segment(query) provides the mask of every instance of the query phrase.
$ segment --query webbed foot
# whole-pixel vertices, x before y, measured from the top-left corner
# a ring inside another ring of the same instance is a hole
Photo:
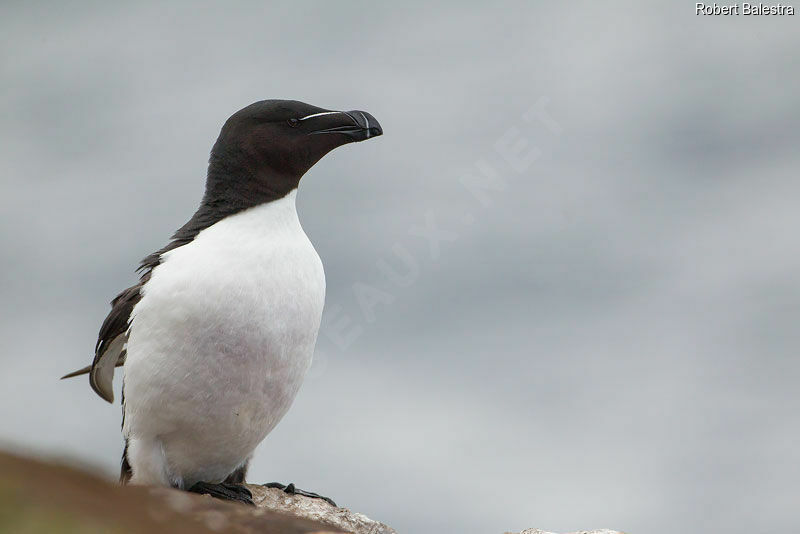
[[[337,507],[336,503],[331,499],[316,493],[306,491],[296,488],[293,482],[287,485],[276,482],[263,484],[264,487],[272,488],[276,488],[281,490],[288,494],[297,495],[302,495],[308,497],[321,499],[333,506]]]
[[[243,485],[226,483],[216,483],[198,482],[191,487],[188,491],[193,493],[202,494],[206,494],[218,499],[239,502],[245,504],[254,505],[251,492]]]

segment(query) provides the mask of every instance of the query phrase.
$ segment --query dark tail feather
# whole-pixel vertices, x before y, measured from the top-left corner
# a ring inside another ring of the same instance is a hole
[[[74,377],[89,373],[92,369],[91,363],[90,365],[69,373],[61,377],[62,380],[68,378]],[[125,350],[121,354],[122,357],[118,358],[115,367],[120,367],[124,365],[125,359]]]
[[[126,438],[125,442],[125,446],[123,451],[121,463],[120,480],[120,484],[126,485],[130,479],[132,475],[132,470],[127,457],[128,445],[128,441]]]
[[[246,474],[248,467],[249,460],[242,465],[238,468],[225,479],[223,483],[234,484],[244,484]]]
[[[61,377],[62,381],[64,379],[82,375],[91,372],[91,367],[93,366],[89,365],[85,367],[67,374]]]

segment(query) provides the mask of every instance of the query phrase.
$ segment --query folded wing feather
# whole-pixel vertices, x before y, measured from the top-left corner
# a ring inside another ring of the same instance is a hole
[[[132,310],[141,298],[141,287],[149,280],[150,272],[146,272],[142,277],[139,283],[126,289],[117,296],[111,303],[112,308],[105,320],[99,332],[94,359],[91,365],[67,374],[62,378],[69,378],[89,373],[89,379],[92,389],[102,398],[111,403],[114,399],[113,389],[112,385],[115,368],[124,365],[126,355],[125,346],[130,325]]]

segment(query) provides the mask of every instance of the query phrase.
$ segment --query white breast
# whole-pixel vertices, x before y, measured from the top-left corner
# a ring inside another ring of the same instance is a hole
[[[133,440],[156,440],[162,445],[171,478],[209,481],[225,476],[247,458],[288,409],[311,362],[324,302],[325,282],[321,261],[302,229],[297,216],[294,191],[282,199],[253,208],[227,218],[202,231],[191,243],[168,252],[143,289],[143,297],[134,309],[125,368],[125,435]]]

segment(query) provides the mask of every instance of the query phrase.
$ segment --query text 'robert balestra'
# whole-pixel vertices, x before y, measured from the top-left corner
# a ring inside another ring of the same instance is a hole
[[[710,4],[700,3],[696,3],[696,15],[795,15],[794,7],[790,5],[779,4],[770,5],[761,3],[755,4],[747,3],[737,4],[720,5],[716,3]]]

